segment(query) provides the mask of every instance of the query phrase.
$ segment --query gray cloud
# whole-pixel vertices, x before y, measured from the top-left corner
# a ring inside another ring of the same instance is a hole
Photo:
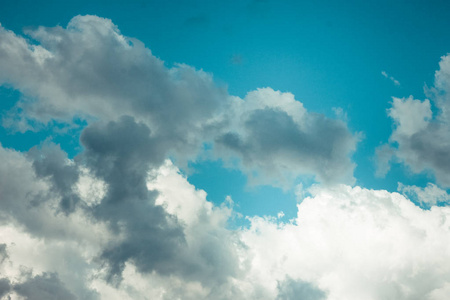
[[[276,184],[289,187],[299,174],[305,174],[316,175],[317,179],[325,183],[346,182],[353,182],[353,171],[354,165],[351,161],[349,155],[355,150],[358,137],[351,134],[344,122],[328,118],[322,115],[307,112],[300,102],[296,101],[291,93],[283,93],[268,88],[250,92],[244,100],[235,102],[233,113],[236,119],[230,130],[224,133],[216,139],[219,155],[226,156],[228,151],[241,158],[243,168],[249,177],[257,183],[265,183]],[[252,177],[256,170],[256,177]]]
[[[60,204],[61,210],[65,213],[69,213],[74,211],[76,206],[80,200],[78,196],[73,189],[75,184],[79,179],[79,172],[75,165],[70,165],[68,162],[67,154],[56,145],[45,145],[41,150],[36,147],[32,148],[29,152],[30,157],[33,159],[33,165],[36,175],[41,178],[46,178],[50,180],[53,190],[61,197]]]
[[[51,124],[56,121],[70,123],[75,119],[113,121],[124,115],[132,116],[150,128],[153,136],[172,157],[176,158],[179,165],[185,165],[188,160],[195,159],[204,144],[218,140],[221,156],[235,155],[243,159],[247,174],[254,168],[266,174],[269,168],[262,160],[271,157],[277,176],[281,171],[284,185],[300,174],[314,175],[320,180],[326,182],[352,182],[354,165],[349,157],[356,147],[357,138],[351,133],[343,122],[310,113],[303,114],[303,106],[292,97],[279,113],[276,102],[287,95],[258,91],[251,92],[243,102],[254,102],[239,111],[235,103],[236,97],[231,97],[223,87],[218,87],[214,82],[211,75],[182,64],[168,68],[137,40],[123,36],[110,20],[92,16],[76,16],[66,28],[58,27],[48,28],[42,27],[25,32],[31,37],[32,42],[3,28],[0,29],[0,83],[7,83],[20,90],[24,96],[3,122],[24,130],[36,123]],[[242,136],[242,132],[236,131],[235,126],[245,126],[248,133],[270,130],[277,135],[274,130],[282,130],[279,135],[296,141],[280,141],[273,151],[264,155],[262,147],[271,142],[268,137],[248,138]],[[226,141],[232,136],[239,137],[248,149],[236,149]],[[294,123],[287,124],[282,115],[288,109],[293,109],[288,115],[298,115]],[[62,203],[69,209],[76,200],[67,195]],[[268,113],[255,110],[275,109],[270,118]],[[278,151],[287,158],[275,158]],[[315,151],[317,155],[310,153],[308,149]],[[276,122],[272,128],[270,121]],[[259,116],[266,118],[258,121]]]
[[[8,254],[6,248],[6,244],[0,244],[0,264],[1,264],[8,258]]]
[[[11,288],[11,284],[8,278],[1,278],[0,281],[0,299],[4,296],[8,294],[10,292]]]
[[[215,155],[230,161],[238,157],[243,171],[257,183],[269,183],[289,188],[298,175],[315,176],[320,182],[352,182],[354,165],[350,158],[359,137],[351,133],[344,122],[309,112],[292,95],[267,88],[251,92],[243,99],[228,95],[224,89],[216,85],[209,74],[184,65],[168,68],[138,41],[123,36],[111,21],[93,16],[77,16],[66,27],[42,28],[27,32],[32,41],[0,28],[0,82],[9,84],[23,92],[23,98],[11,113],[14,122],[19,121],[25,129],[35,122],[52,125],[54,121],[71,124],[76,118],[88,121],[79,138],[84,150],[72,160],[56,145],[50,143],[31,149],[27,155],[0,147],[0,193],[0,224],[19,236],[17,255],[12,258],[16,267],[23,264],[44,271],[13,285],[14,292],[31,299],[67,299],[95,297],[95,289],[104,295],[120,293],[146,295],[144,291],[137,293],[139,280],[160,282],[167,293],[154,298],[227,299],[270,298],[265,287],[247,277],[252,266],[252,255],[238,233],[228,230],[226,224],[231,208],[217,207],[206,201],[206,195],[188,184],[184,177],[166,191],[160,183],[153,189],[148,189],[149,173],[156,172],[160,177],[167,157],[172,157],[181,162],[196,158],[204,143],[212,143]],[[94,181],[102,181],[106,190],[95,200],[84,199],[95,195],[81,196],[78,186],[84,175],[87,171]],[[300,282],[284,282],[279,284],[280,294],[287,295],[293,290],[309,290]],[[37,247],[32,262],[20,256],[21,249],[30,245]],[[103,278],[116,285],[102,286]]]
[[[162,137],[162,142],[172,144],[172,151],[179,153],[181,158],[184,154],[191,154],[200,147],[214,113],[221,105],[227,95],[225,90],[216,86],[210,75],[202,71],[198,71],[186,65],[178,64],[171,68],[165,67],[164,62],[154,56],[140,41],[122,36],[117,28],[110,20],[92,16],[76,16],[65,29],[61,27],[47,28],[42,27],[26,33],[36,42],[32,43],[1,27],[0,60],[0,81],[9,83],[22,92],[25,96],[13,111],[23,111],[21,116],[14,115],[14,124],[32,121],[47,123],[54,121],[71,122],[74,117],[90,120],[97,118],[104,120],[116,119],[122,115],[131,115],[147,124],[155,134]]]
[[[30,299],[143,299],[294,299],[323,299],[330,298],[356,300],[365,298],[382,299],[410,299],[411,295],[438,300],[447,299],[450,274],[448,222],[450,218],[448,208],[435,206],[428,210],[420,209],[400,194],[337,185],[328,189],[318,186],[298,205],[299,211],[297,218],[286,223],[266,217],[251,217],[249,228],[241,228],[231,231],[226,228],[226,223],[232,212],[232,207],[214,205],[206,200],[206,193],[193,187],[168,160],[161,164],[150,150],[148,154],[133,141],[142,140],[144,144],[153,142],[149,128],[128,116],[118,121],[96,123],[88,126],[81,137],[86,151],[70,163],[79,164],[79,169],[88,167],[109,185],[120,179],[126,185],[119,199],[110,194],[110,186],[100,203],[77,207],[73,213],[59,214],[59,196],[35,206],[23,205],[10,212],[16,223],[2,216],[0,226],[3,244],[0,251],[10,257],[0,267],[3,279],[0,283],[3,293],[18,294]],[[10,176],[15,177],[15,170],[23,172],[22,181],[7,181],[10,190],[25,189],[24,194],[15,194],[14,202],[28,203],[25,195],[41,185],[53,195],[58,193],[49,181],[34,176],[34,182],[27,177],[35,172],[32,159],[22,154],[0,148],[0,155],[7,163],[0,165],[0,171],[7,170]],[[121,284],[113,285],[104,282],[102,266],[95,261],[103,257],[111,281],[121,276]],[[146,180],[147,192],[142,188],[141,177],[148,165],[155,165]],[[43,216],[34,223],[36,228],[30,228],[25,217],[33,218],[35,208]],[[175,222],[175,232],[182,230],[183,243],[171,235],[170,219]],[[433,187],[435,199],[422,199],[431,204],[439,202],[444,192]],[[144,167],[129,171],[125,166],[135,160],[141,160]],[[44,222],[60,228],[61,234],[50,233]],[[158,247],[168,247],[168,256],[159,256]],[[122,133],[135,132],[129,143]],[[100,231],[95,227],[104,223],[109,230]],[[420,191],[414,187],[409,187],[419,196]],[[1,191],[7,191],[0,180]],[[88,230],[81,235],[82,227]],[[19,168],[8,168],[9,164]]]
[[[306,300],[317,300],[326,299],[326,293],[315,287],[309,283],[299,280],[294,280],[288,276],[286,279],[281,282],[279,282],[277,288],[279,292],[276,300],[293,300],[297,299]]]
[[[132,259],[140,271],[149,272],[156,270],[163,273],[169,273],[174,270],[175,257],[180,247],[185,245],[183,229],[177,224],[177,220],[169,216],[161,206],[155,206],[155,194],[149,191],[146,185],[147,173],[151,167],[157,167],[162,163],[164,158],[159,150],[160,143],[151,137],[151,133],[148,127],[141,123],[136,123],[132,117],[123,117],[117,122],[110,122],[106,124],[94,124],[88,127],[82,132],[81,141],[86,150],[79,158],[92,170],[95,175],[104,180],[108,187],[105,198],[95,207],[93,212],[96,218],[107,222],[115,233],[126,236],[119,243],[115,243],[103,251],[101,257],[109,263],[110,269],[110,281],[115,277],[120,278],[126,261]]]
[[[439,183],[444,186],[450,187],[450,136],[450,117],[449,113],[450,101],[449,95],[450,91],[450,55],[443,56],[439,64],[440,68],[435,75],[435,86],[427,91],[433,102],[431,102],[427,99],[423,101],[417,100],[411,96],[407,98],[393,98],[392,107],[388,112],[390,117],[394,120],[396,126],[389,140],[391,146],[383,146],[377,150],[379,155],[380,167],[379,172],[381,176],[384,173],[389,169],[388,162],[393,159],[405,163],[414,173],[428,172],[434,175]],[[431,107],[432,103],[435,105],[438,110],[437,114],[433,115]]]
[[[192,251],[187,243],[183,225],[172,215],[167,213],[163,206],[154,204],[158,191],[149,191],[147,187],[148,172],[160,166],[164,158],[163,143],[152,137],[149,129],[144,123],[136,123],[132,117],[122,117],[118,122],[99,123],[89,126],[82,132],[81,141],[86,150],[77,159],[80,163],[84,163],[95,175],[103,180],[108,187],[106,194],[101,203],[93,208],[93,214],[97,220],[105,221],[115,233],[123,238],[113,242],[101,253],[101,258],[109,264],[109,280],[119,282],[126,262],[132,261],[140,272],[149,273],[156,270],[161,275],[179,274],[192,280],[200,280],[205,284],[223,281],[235,272],[233,253],[217,239],[218,232],[202,235],[201,231],[209,232],[205,229],[198,229],[197,234],[203,238],[198,250]],[[192,259],[198,255],[196,251],[201,252],[198,260]]]
[[[68,290],[65,286],[63,282],[61,282],[57,275],[53,273],[43,273],[43,274],[28,278],[27,280],[21,283],[14,285],[13,290],[23,297],[28,300],[59,300],[64,299],[71,300],[75,300],[78,298]]]

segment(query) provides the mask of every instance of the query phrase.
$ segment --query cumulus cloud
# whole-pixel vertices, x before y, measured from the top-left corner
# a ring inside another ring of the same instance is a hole
[[[0,265],[1,291],[4,295],[30,297],[31,293],[50,299],[63,295],[67,299],[248,299],[387,299],[445,299],[450,281],[449,233],[450,211],[448,207],[432,206],[441,198],[429,199],[430,209],[422,209],[400,194],[345,186],[323,187],[317,186],[309,190],[311,196],[301,200],[296,218],[284,223],[275,218],[253,216],[249,228],[227,229],[227,222],[234,214],[231,200],[218,207],[206,200],[206,193],[193,187],[168,159],[151,169],[127,170],[125,160],[151,162],[152,152],[146,153],[132,143],[125,147],[137,147],[122,158],[123,152],[108,149],[102,152],[85,135],[82,139],[88,151],[68,164],[81,164],[90,169],[91,180],[97,179],[108,187],[97,204],[82,205],[84,197],[79,196],[79,203],[73,212],[62,212],[59,204],[65,191],[53,188],[52,179],[33,175],[26,191],[14,198],[18,206],[9,218],[3,217],[0,234],[3,261]],[[128,118],[116,123],[95,124],[85,131],[107,144],[124,138],[118,134],[105,134],[109,131],[138,126],[142,139],[151,139],[145,126]],[[36,174],[32,156],[2,149],[14,166],[22,163],[22,174]],[[37,209],[43,217],[33,222],[38,225],[48,221],[65,234],[53,234],[43,225],[31,227],[23,215]],[[114,198],[111,186],[120,171],[124,173],[124,198]],[[47,191],[56,199],[29,206],[33,188],[40,192]],[[10,196],[12,190],[23,188],[22,182],[11,182],[1,190]],[[111,274],[120,275],[120,281],[111,281]],[[163,248],[168,252],[161,257],[156,250]],[[146,179],[142,188],[141,175]]]
[[[349,156],[355,149],[359,137],[351,134],[346,125],[343,121],[326,118],[325,116],[308,112],[300,102],[295,100],[294,95],[274,90],[270,88],[264,88],[248,93],[244,99],[234,98],[232,103],[230,112],[234,117],[229,119],[231,124],[229,129],[216,139],[218,151],[222,156],[237,155],[240,159],[242,168],[253,182],[277,184],[281,186],[290,186],[298,174],[315,174],[320,181],[325,183],[342,182],[353,183],[353,173],[354,165]]]
[[[5,125],[21,130],[36,129],[36,124],[71,124],[81,119],[91,123],[96,120],[115,121],[125,115],[145,124],[150,130],[163,154],[169,153],[180,165],[195,158],[205,143],[212,143],[223,157],[234,156],[241,160],[247,174],[261,173],[255,182],[268,182],[263,178],[280,176],[280,185],[285,184],[301,174],[311,175],[324,182],[352,182],[354,165],[349,159],[356,146],[357,136],[351,133],[344,122],[306,111],[302,104],[289,93],[281,93],[268,88],[250,92],[244,100],[228,95],[225,88],[215,84],[211,75],[183,64],[177,64],[169,68],[138,40],[124,36],[110,20],[92,16],[77,16],[72,19],[66,28],[58,26],[51,28],[42,27],[26,31],[28,39],[0,27],[0,83],[8,84],[21,91],[23,97],[3,121]],[[71,209],[77,200],[68,195],[62,203],[62,209]]]
[[[316,294],[329,299],[438,299],[431,295],[440,294],[446,290],[450,275],[450,266],[448,262],[449,223],[450,211],[447,207],[432,207],[429,211],[423,210],[401,195],[396,193],[341,186],[330,189],[319,188],[312,190],[313,196],[306,198],[298,206],[298,216],[293,222],[281,225],[273,220],[258,217],[253,219],[251,227],[243,233],[243,239],[253,254],[251,277],[267,288],[272,287],[273,298],[277,287],[283,287],[283,284],[274,282],[275,277],[282,283],[286,276],[299,283],[305,292],[321,290]],[[300,282],[308,282],[306,286]]]
[[[277,186],[289,187],[298,175],[312,175],[324,183],[353,182],[353,166],[350,157],[360,137],[351,133],[345,122],[307,111],[293,95],[266,88],[249,92],[245,98],[232,97],[214,83],[211,75],[182,64],[168,68],[138,41],[122,36],[112,21],[92,16],[77,16],[66,27],[42,28],[28,32],[31,41],[2,28],[0,32],[0,81],[20,90],[24,96],[11,113],[11,122],[51,124],[55,122],[70,123],[79,118],[87,121],[79,140],[84,150],[72,159],[57,145],[48,142],[25,153],[0,147],[0,271],[0,295],[6,297],[36,299],[330,299],[444,299],[450,285],[450,210],[433,204],[441,202],[442,194],[434,186],[426,201],[431,208],[425,211],[400,194],[340,185],[318,186],[309,191],[312,196],[299,200],[297,217],[283,224],[279,218],[251,217],[249,227],[230,230],[226,224],[236,215],[231,197],[220,206],[207,201],[205,192],[192,186],[173,161],[194,159],[206,143],[211,143],[214,155],[226,159],[231,166],[237,158],[237,165],[256,183],[274,182]],[[403,99],[396,101],[390,115],[398,121],[398,136],[409,138],[429,127],[429,103]],[[420,122],[411,123],[406,115],[412,113]],[[420,198],[418,189],[410,187],[401,191],[413,190]],[[298,195],[304,194],[299,186]]]
[[[439,64],[440,68],[435,74],[435,86],[427,91],[438,111],[434,116],[431,109],[431,103],[428,99],[422,100],[416,100],[411,96],[407,98],[393,98],[392,107],[388,111],[389,116],[393,119],[395,126],[394,130],[389,139],[391,146],[384,146],[378,151],[381,156],[381,167],[380,174],[384,173],[388,168],[385,161],[389,161],[388,156],[391,155],[397,160],[406,164],[414,173],[428,172],[434,175],[437,179],[438,183],[446,187],[450,187],[450,118],[449,114],[450,68],[450,55],[442,57]]]
[[[185,153],[199,146],[216,109],[221,105],[226,94],[224,88],[217,87],[213,81],[211,75],[182,64],[169,68],[139,41],[121,35],[117,27],[110,20],[92,16],[78,16],[73,18],[66,28],[59,27],[49,28],[40,27],[26,32],[32,39],[32,42],[3,28],[0,29],[0,82],[10,84],[25,95],[15,109],[14,120],[8,124],[16,124],[18,119],[24,122],[38,121],[43,123],[60,122],[72,122],[73,118],[111,120],[116,119],[123,115],[131,115],[150,126],[156,135],[164,138],[164,143],[170,143],[173,149]]]

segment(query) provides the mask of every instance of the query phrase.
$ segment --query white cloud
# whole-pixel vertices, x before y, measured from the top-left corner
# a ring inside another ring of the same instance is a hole
[[[424,100],[423,102],[419,100],[415,100],[411,95],[410,97],[401,99],[399,98],[393,97],[392,107],[388,111],[389,116],[396,122],[396,127],[395,134],[390,138],[396,140],[400,138],[399,136],[397,139],[396,135],[405,135],[406,137],[410,137],[414,134],[426,128],[428,123],[432,116],[432,113],[429,100]]]
[[[422,188],[414,185],[410,186],[399,183],[398,186],[398,191],[406,195],[411,199],[416,199],[419,203],[427,205],[445,204],[450,202],[450,195],[444,190],[440,188],[436,185],[432,183],[428,183],[426,187]]]
[[[326,293],[328,300],[347,299],[432,299],[432,295],[445,288],[450,280],[449,243],[450,208],[432,207],[430,211],[423,210],[413,205],[410,201],[399,194],[342,186],[337,188],[327,189],[317,188],[313,196],[305,199],[298,207],[298,217],[294,222],[282,225],[264,218],[254,218],[250,229],[243,232],[243,239],[253,256],[251,270],[247,278],[260,282],[267,288],[274,287],[276,280],[280,281],[286,276],[295,279],[308,282]]]

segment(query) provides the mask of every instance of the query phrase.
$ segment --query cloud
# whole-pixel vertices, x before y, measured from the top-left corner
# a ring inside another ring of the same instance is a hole
[[[229,117],[231,125],[229,129],[216,139],[219,156],[236,155],[241,159],[241,167],[253,182],[276,184],[286,187],[291,186],[294,179],[300,174],[311,174],[316,175],[318,180],[325,183],[345,182],[354,183],[353,172],[355,165],[350,161],[350,154],[356,149],[356,145],[359,139],[359,135],[352,135],[343,121],[330,119],[322,115],[312,113],[307,111],[301,102],[295,100],[291,93],[283,93],[267,87],[250,92],[244,99],[235,98],[230,113],[234,118]]]
[[[400,194],[381,191],[341,186],[330,189],[317,188],[311,191],[313,196],[306,198],[298,206],[298,216],[292,222],[280,225],[274,220],[259,217],[253,218],[251,228],[243,233],[243,239],[253,255],[253,269],[248,277],[269,289],[273,296],[278,285],[274,283],[274,278],[278,278],[278,283],[288,276],[294,281],[307,282],[324,293],[327,299],[432,299],[431,295],[440,294],[447,289],[447,285],[450,278],[450,266],[448,262],[449,217],[450,210],[446,207],[433,206],[429,212],[416,206]]]
[[[118,121],[104,124],[96,123],[85,128],[82,133],[81,142],[86,150],[78,157],[92,173],[106,183],[107,189],[105,196],[98,205],[93,207],[93,214],[96,219],[108,222],[112,231],[124,237],[113,242],[108,248],[104,250],[101,256],[110,266],[109,280],[116,278],[120,281],[125,262],[132,259],[141,271],[150,272],[156,269],[162,272],[169,272],[175,262],[175,254],[184,243],[183,231],[175,219],[166,214],[163,208],[155,205],[155,194],[149,191],[146,186],[147,171],[152,167],[157,167],[164,161],[158,148],[162,144],[152,138],[150,129],[144,123],[136,123],[132,117],[123,117]]]
[[[443,191],[432,185],[425,199],[417,187],[401,187],[405,195],[412,191],[431,207],[425,211],[401,194],[328,183],[352,182],[354,165],[350,158],[360,137],[349,130],[345,122],[310,112],[291,94],[267,88],[249,92],[244,99],[228,95],[224,89],[216,86],[211,75],[182,64],[168,68],[138,41],[124,37],[110,20],[89,16],[77,16],[66,27],[42,28],[29,32],[32,42],[4,29],[0,31],[0,80],[20,90],[24,96],[14,111],[23,122],[70,123],[77,119],[88,121],[79,138],[84,150],[72,159],[57,145],[46,143],[25,153],[0,147],[0,241],[0,291],[3,295],[39,299],[291,299],[372,299],[445,299],[450,286],[450,208],[433,205],[442,201]],[[251,217],[249,227],[231,230],[226,223],[237,217],[230,198],[220,206],[208,202],[206,192],[194,188],[173,161],[194,159],[207,143],[212,143],[212,154],[242,169],[254,183],[270,183],[283,187],[292,186],[298,175],[315,176],[326,185],[311,188],[310,197],[299,199],[297,218],[285,222],[271,217]],[[430,103],[411,99],[394,100],[390,114],[398,123],[392,141],[399,143],[395,156],[401,157],[402,143],[430,127]],[[440,74],[435,88],[441,88],[446,82]],[[442,104],[442,116],[446,115],[446,107]]]
[[[0,216],[2,223],[10,223],[19,225],[37,237],[52,239],[65,239],[69,236],[76,239],[90,241],[99,240],[97,236],[102,231],[101,226],[96,226],[89,221],[80,211],[76,210],[72,213],[74,218],[61,214],[60,204],[65,195],[66,190],[53,188],[52,182],[44,179],[36,175],[32,160],[21,153],[10,149],[6,149],[0,146],[0,158],[4,163],[0,165],[0,193],[2,197],[2,201],[0,201]],[[62,150],[55,146],[54,150],[44,150],[44,153],[57,153]],[[52,162],[58,161],[58,157],[54,160],[48,160]],[[68,154],[56,154],[63,156]],[[79,222],[83,222],[81,227]]]
[[[214,112],[221,106],[227,96],[225,89],[214,85],[211,75],[180,63],[169,69],[139,41],[121,35],[117,27],[110,20],[92,16],[77,16],[72,19],[66,28],[59,27],[49,28],[40,27],[26,32],[34,40],[30,41],[3,28],[0,29],[0,82],[10,84],[23,93],[24,97],[12,112],[16,112],[11,124],[40,122],[46,124],[54,122],[70,122],[78,118],[90,121],[97,119],[105,121],[118,119],[123,115],[130,115],[149,126],[154,134],[163,138],[162,142],[171,145],[172,150],[182,156],[196,151],[206,137],[209,126],[213,123]]]
[[[306,111],[301,103],[289,93],[279,93],[268,88],[249,92],[245,99],[229,96],[225,88],[215,84],[212,75],[183,64],[177,64],[169,68],[139,41],[122,35],[111,20],[93,16],[75,16],[66,27],[40,28],[26,31],[28,39],[0,27],[0,83],[10,85],[21,92],[23,97],[3,120],[4,124],[22,130],[57,124],[73,124],[82,120],[89,124],[99,120],[106,122],[119,120],[123,116],[129,116],[149,127],[153,139],[157,140],[162,154],[175,158],[180,166],[197,157],[207,143],[220,149],[217,153],[226,158],[233,156],[241,160],[247,174],[259,171],[260,182],[267,183],[267,172],[273,167],[276,175],[281,174],[279,185],[287,186],[295,177],[304,174],[311,175],[324,182],[352,182],[354,165],[349,159],[356,146],[357,136],[351,133],[344,122]],[[67,194],[62,204],[62,209],[71,210],[77,201]],[[247,136],[259,132],[253,139]]]
[[[450,55],[442,57],[439,64],[440,68],[435,74],[435,86],[427,91],[438,111],[439,112],[433,115],[431,107],[431,103],[428,99],[422,100],[416,100],[411,96],[407,98],[393,98],[392,107],[388,111],[389,116],[394,120],[395,127],[389,139],[390,147],[396,160],[405,163],[414,173],[429,172],[435,176],[439,184],[446,187],[450,187],[450,146],[449,142],[450,134],[450,117],[448,112],[449,102],[448,94],[450,90]]]
[[[432,183],[428,183],[426,187],[422,188],[414,185],[410,186],[399,183],[398,186],[398,191],[409,197],[409,198],[417,201],[423,205],[427,206],[431,206],[439,204],[446,204],[450,202],[450,195],[444,190],[440,188],[436,185]]]
[[[5,278],[1,278],[0,281],[0,299],[4,296],[8,294],[10,292],[11,288],[10,282],[9,279]]]
[[[279,283],[277,287],[279,291],[278,295],[276,299],[279,300],[292,300],[300,298],[306,300],[315,300],[326,299],[326,294],[322,291],[312,286],[306,282],[300,281],[295,281],[288,277],[283,281]]]
[[[84,205],[84,197],[79,196],[79,203],[73,212],[62,213],[59,206],[64,190],[53,189],[53,182],[36,176],[24,181],[7,181],[7,190],[2,184],[2,195],[12,195],[9,191],[26,188],[23,194],[15,193],[14,201],[17,205],[8,218],[3,217],[0,229],[4,261],[0,266],[4,294],[40,295],[50,298],[109,299],[291,299],[293,295],[304,299],[412,299],[445,299],[450,280],[449,233],[450,209],[432,205],[439,202],[441,195],[435,192],[435,201],[429,193],[429,210],[422,209],[400,194],[347,186],[315,187],[308,192],[312,195],[299,202],[297,217],[284,223],[276,218],[252,217],[248,228],[227,229],[227,221],[235,215],[231,200],[218,207],[206,200],[206,193],[193,187],[172,162],[155,160],[151,151],[147,152],[118,133],[132,131],[139,136],[143,145],[152,140],[146,127],[126,117],[118,122],[93,124],[86,128],[82,140],[87,150],[79,157],[69,161],[69,165],[80,164],[89,169],[90,176],[104,182],[107,188],[100,201]],[[31,156],[3,149],[1,153],[27,177],[36,172]],[[35,206],[29,206],[34,190],[51,192],[52,198]],[[134,160],[144,164],[158,162],[159,166],[144,172],[145,167],[129,170],[125,167]],[[113,180],[122,172],[124,198],[115,198],[111,190],[121,187]],[[64,234],[49,233],[45,221],[60,229]],[[107,275],[120,274],[120,283],[109,280]],[[35,209],[42,217],[30,224]],[[4,166],[0,173],[13,175],[12,170]],[[167,253],[159,257],[157,249],[165,249]],[[118,273],[104,266],[112,267],[118,264]],[[145,176],[143,189],[140,176]],[[116,143],[116,147],[100,147]]]
[[[65,152],[61,150],[59,146],[53,145],[45,145],[40,149],[35,147],[30,150],[29,154],[33,159],[33,165],[35,173],[38,177],[48,179],[51,183],[52,188],[62,197],[60,201],[60,209],[66,213],[73,212],[79,201],[79,197],[74,191],[74,185],[79,179],[79,172],[74,164],[70,164],[70,163]]]
[[[27,279],[24,283],[17,284],[13,287],[15,291],[21,296],[27,299],[40,300],[50,300],[54,299],[57,300],[62,299],[73,300],[78,299],[71,292],[66,289],[64,285],[59,279],[56,274],[49,274],[45,273],[42,275],[38,275],[34,277]]]
[[[393,77],[389,75],[384,71],[381,72],[381,73],[383,76],[384,77],[390,80],[395,84],[393,85],[400,86],[400,82]]]

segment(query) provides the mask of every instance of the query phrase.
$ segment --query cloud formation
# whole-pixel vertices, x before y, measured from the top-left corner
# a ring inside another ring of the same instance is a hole
[[[215,206],[206,200],[206,193],[193,187],[173,164],[167,160],[147,174],[145,181],[147,198],[139,198],[143,190],[138,184],[136,193],[129,192],[125,198],[114,200],[107,190],[99,205],[85,203],[82,196],[74,212],[64,214],[58,204],[64,193],[53,189],[51,180],[43,181],[37,176],[33,179],[43,185],[28,185],[51,193],[55,199],[30,207],[32,189],[15,201],[21,203],[8,222],[5,218],[0,228],[4,259],[0,266],[2,294],[27,296],[33,289],[49,298],[64,294],[76,299],[195,299],[295,299],[299,297],[306,299],[410,299],[414,298],[444,300],[450,281],[449,233],[450,208],[433,206],[439,198],[429,201],[431,209],[425,211],[400,194],[345,186],[324,187],[318,186],[310,190],[311,196],[300,200],[297,217],[285,223],[270,217],[252,217],[249,228],[227,229],[227,221],[234,216],[231,200],[221,206]],[[46,226],[27,227],[28,220],[21,215],[39,211],[41,222],[51,222],[54,228],[64,229],[64,234],[49,233]],[[35,172],[31,158],[9,150],[2,150],[14,165],[22,162],[24,174]],[[17,181],[14,187],[10,183],[1,189],[6,192],[24,187]],[[106,155],[104,159],[122,166],[121,159]],[[164,247],[168,252],[161,258],[153,247]],[[98,213],[101,208],[110,212],[110,218]],[[112,280],[111,274],[120,274],[120,281]],[[96,129],[103,133],[109,125],[105,124]],[[140,177],[127,172],[130,181]],[[113,184],[109,178],[100,178],[109,185]],[[116,273],[112,272],[114,266],[120,266]],[[69,163],[77,164],[77,159]]]
[[[110,20],[92,16],[77,16],[72,19],[66,29],[59,26],[51,28],[41,27],[26,32],[30,39],[19,36],[4,28],[0,28],[0,83],[11,85],[23,93],[22,99],[3,121],[5,125],[24,131],[36,129],[36,124],[71,124],[80,119],[91,123],[97,120],[115,121],[124,116],[130,116],[150,129],[152,137],[158,140],[158,147],[163,155],[169,154],[182,164],[196,157],[206,143],[219,143],[221,156],[235,155],[248,170],[261,172],[260,178],[264,178],[272,167],[285,183],[302,174],[312,175],[323,182],[342,182],[351,183],[354,166],[349,158],[355,149],[357,137],[350,132],[345,123],[306,111],[301,103],[288,93],[283,94],[268,88],[250,92],[244,100],[228,95],[225,88],[215,84],[211,75],[183,64],[177,64],[169,68],[138,40],[123,36]],[[66,204],[77,199],[66,198]],[[250,138],[257,131],[260,135]],[[281,137],[292,141],[281,141]]]
[[[354,165],[350,158],[360,137],[349,130],[345,122],[307,111],[291,94],[264,88],[249,92],[244,99],[228,95],[225,89],[216,85],[211,75],[185,65],[168,68],[137,40],[123,36],[110,20],[92,16],[77,16],[66,27],[40,28],[28,32],[29,40],[3,28],[0,32],[0,82],[20,90],[23,97],[4,122],[24,131],[36,122],[50,126],[55,123],[71,124],[80,119],[87,122],[81,133],[80,142],[83,150],[72,159],[57,145],[47,141],[25,153],[0,147],[0,238],[0,297],[15,299],[268,299],[352,300],[369,299],[415,299],[444,300],[450,289],[450,209],[433,205],[441,201],[442,193],[428,194],[429,210],[417,207],[404,195],[335,184],[341,182],[352,182]],[[251,217],[249,227],[230,229],[227,223],[237,217],[230,196],[219,206],[207,201],[207,194],[189,183],[176,164],[195,159],[206,145],[212,145],[212,154],[239,168],[255,182],[290,187],[299,175],[315,176],[322,183],[309,191],[310,197],[298,199],[298,217],[285,222],[269,217]],[[390,115],[398,121],[398,137],[407,138],[429,127],[429,103],[404,99],[396,101]],[[411,123],[405,114],[412,114],[422,122]]]
[[[422,101],[415,99],[411,96],[407,98],[393,98],[392,106],[389,110],[388,113],[395,123],[395,128],[389,139],[390,146],[384,146],[378,149],[378,156],[381,157],[380,164],[380,175],[388,171],[388,166],[389,160],[395,159],[407,165],[414,173],[429,172],[435,176],[439,184],[445,187],[450,187],[450,117],[449,113],[450,101],[449,95],[450,91],[450,54],[442,57],[439,65],[440,69],[435,74],[435,83],[433,88],[429,89],[428,93],[433,102],[426,99]],[[433,114],[431,105],[432,102],[439,112]]]
[[[269,88],[263,88],[248,93],[244,99],[234,98],[232,103],[229,117],[230,125],[226,131],[216,139],[218,150],[221,156],[238,156],[241,161],[241,167],[253,182],[260,183],[269,183],[284,186],[290,186],[299,173],[306,174],[315,174],[320,181],[326,183],[344,182],[353,183],[353,170],[355,166],[351,161],[350,154],[355,150],[359,137],[351,134],[347,126],[343,121],[326,118],[325,116],[308,112],[300,102],[295,100],[294,96],[290,93],[282,93]],[[257,176],[252,176],[256,172]]]

